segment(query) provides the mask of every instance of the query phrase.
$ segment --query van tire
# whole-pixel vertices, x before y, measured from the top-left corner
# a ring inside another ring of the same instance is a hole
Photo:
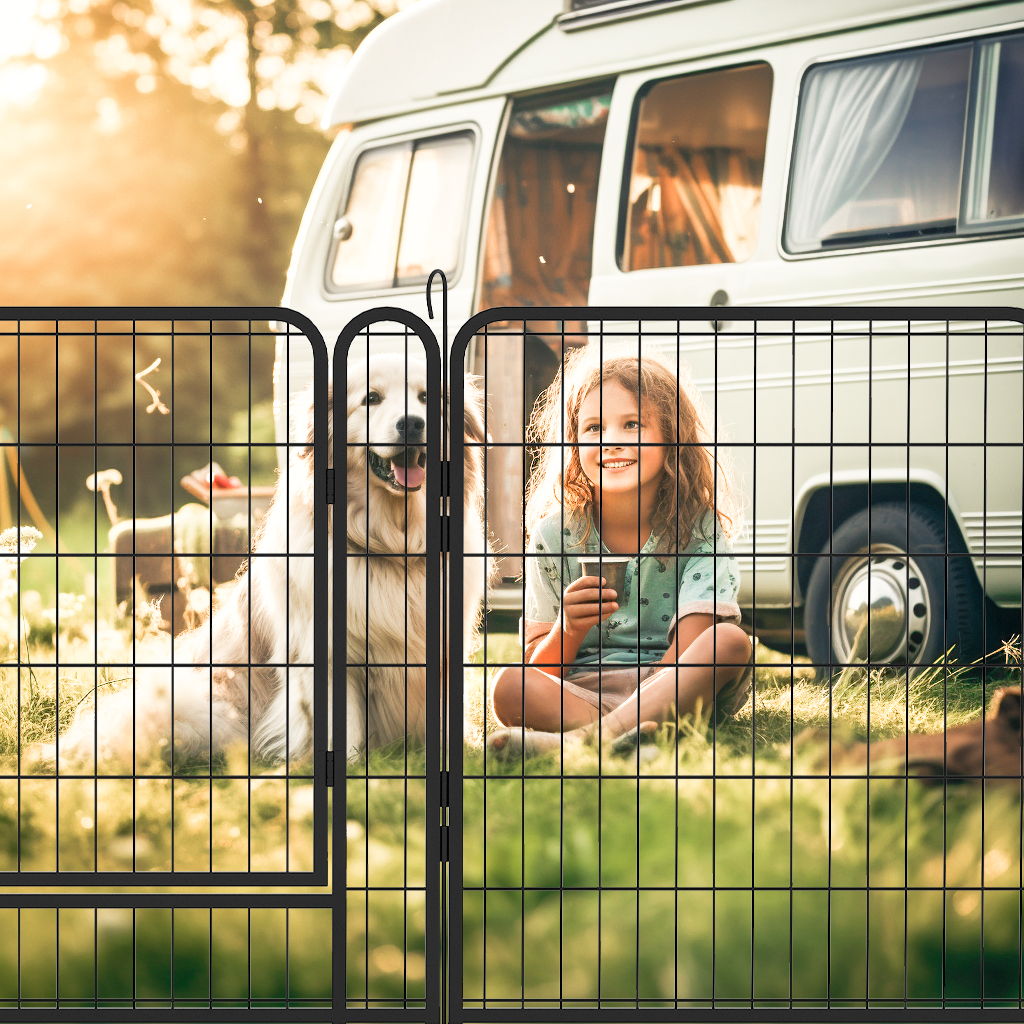
[[[884,606],[871,617],[870,664],[911,665],[910,676],[941,659],[951,646],[950,663],[966,664],[984,654],[983,622],[985,599],[970,558],[951,514],[948,520],[948,549],[943,511],[919,505],[880,504],[857,512],[841,524],[811,571],[804,606],[804,620],[808,653],[821,678],[827,680],[849,663],[864,663],[868,652],[866,616],[857,612],[870,590],[872,604]],[[884,605],[897,609],[890,619],[894,628],[886,629]]]

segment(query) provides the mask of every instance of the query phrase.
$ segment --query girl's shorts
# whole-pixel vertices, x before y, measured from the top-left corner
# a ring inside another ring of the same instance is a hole
[[[583,672],[561,680],[562,688],[586,701],[599,710],[602,717],[616,708],[638,689],[639,684],[656,671],[668,667],[664,662],[646,665],[617,667]],[[745,671],[733,681],[719,690],[715,715],[717,722],[734,715],[746,702],[752,686],[755,657],[752,651],[751,659]],[[751,637],[752,648],[756,648],[758,637]]]
[[[570,678],[562,678],[561,683],[563,689],[588,702],[604,716],[616,708],[628,698],[648,676],[667,666],[661,663],[645,665],[610,667],[573,674]]]

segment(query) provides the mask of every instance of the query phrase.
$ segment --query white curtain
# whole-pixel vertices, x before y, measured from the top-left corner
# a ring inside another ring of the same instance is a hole
[[[916,88],[924,58],[915,56],[833,67],[814,71],[809,77],[801,105],[787,233],[787,245],[796,251],[816,248],[820,245],[822,230],[830,218],[848,202],[856,198],[873,177],[895,141],[904,122]]]

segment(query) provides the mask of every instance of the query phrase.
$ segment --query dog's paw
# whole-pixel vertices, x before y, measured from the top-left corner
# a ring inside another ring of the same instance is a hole
[[[57,761],[57,747],[55,743],[37,742],[27,747],[22,751],[21,760],[21,772],[25,774],[48,774],[53,772]]]

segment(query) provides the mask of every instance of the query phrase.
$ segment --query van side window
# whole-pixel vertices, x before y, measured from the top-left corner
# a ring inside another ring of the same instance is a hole
[[[458,267],[463,237],[471,169],[473,142],[468,132],[371,148],[358,157],[344,208],[335,224],[328,279],[333,290],[373,290],[423,283],[434,268],[442,268],[451,278]]]
[[[515,102],[511,112],[487,224],[480,308],[509,305],[586,305],[591,269],[597,184],[610,100],[610,87],[604,84],[585,93]]]
[[[1024,103],[1024,36],[1017,36],[988,41],[980,45],[976,59],[975,94],[972,98],[973,134],[968,151],[962,231],[972,228],[994,230],[1011,226],[1010,222],[1016,220],[1018,229],[1024,214],[1024,136],[1020,124],[1020,112]]]
[[[739,262],[749,257],[756,243],[760,209],[761,187],[773,75],[768,64],[687,75],[658,82],[644,91],[634,114],[635,131],[625,215],[625,228],[618,261],[624,271],[662,267]]]
[[[817,67],[806,75],[801,94],[786,235],[787,250],[801,252],[955,234],[959,192],[960,168],[971,53],[970,45],[926,51],[920,50]]]
[[[1024,37],[1018,35],[820,65],[808,71],[802,86],[785,233],[786,249],[794,254],[1020,228],[1024,209],[1024,138],[1019,129],[1019,111],[1024,100]]]

